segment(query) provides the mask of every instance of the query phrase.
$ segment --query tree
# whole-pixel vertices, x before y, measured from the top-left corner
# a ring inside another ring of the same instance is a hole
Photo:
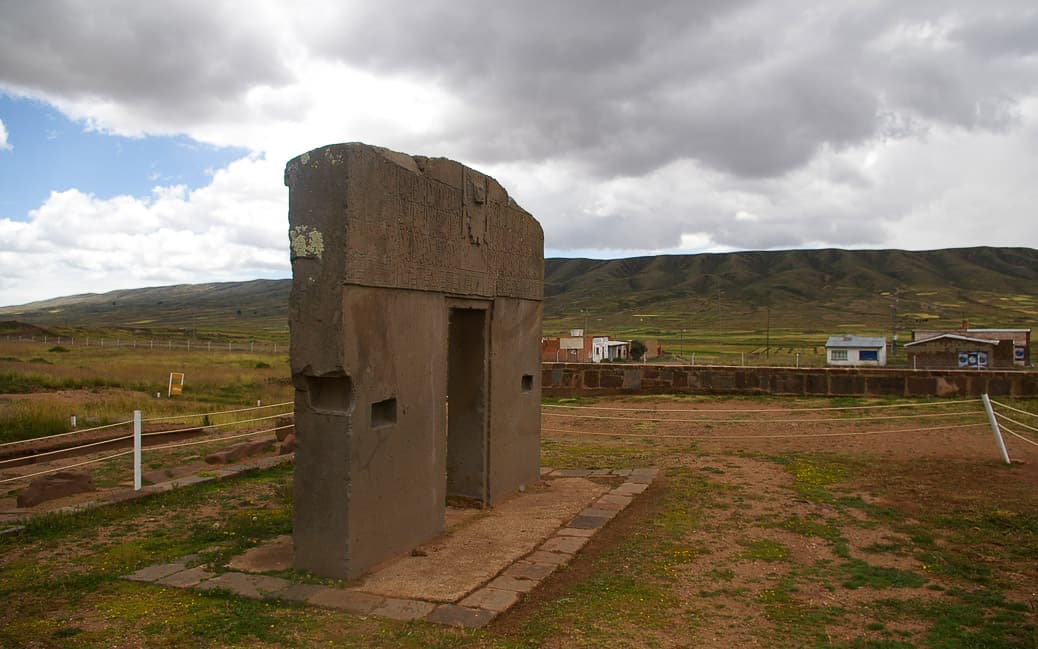
[[[634,340],[631,342],[630,351],[631,357],[635,360],[641,360],[647,350],[645,344],[639,340]]]

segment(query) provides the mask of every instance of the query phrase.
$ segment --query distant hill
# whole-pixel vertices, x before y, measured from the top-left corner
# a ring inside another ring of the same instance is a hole
[[[728,321],[727,328],[762,329],[769,312],[773,325],[804,330],[865,329],[887,331],[896,316],[900,330],[919,326],[956,327],[966,318],[975,326],[1024,327],[1038,321],[1038,250],[1026,248],[998,248],[984,247],[917,252],[894,250],[802,250],[643,257],[605,261],[582,259],[549,259],[545,267],[546,322],[581,324],[575,314],[621,326],[651,318],[661,330],[691,328],[719,318]]]
[[[1030,327],[1038,321],[1038,249],[981,247],[918,252],[894,250],[852,251],[835,249],[655,256],[610,260],[552,258],[545,261],[545,334],[554,334],[586,323],[591,331],[636,331],[666,333],[683,329],[714,328],[722,331],[761,330],[765,326],[811,331],[888,331],[895,321],[902,331],[916,327],[955,327],[967,318],[973,326]],[[258,280],[246,282],[171,286],[72,296],[0,309],[0,319],[51,327],[189,332],[200,337],[213,333],[271,338],[286,337],[289,280]]]
[[[287,336],[287,309],[290,280],[255,280],[244,282],[191,284],[112,291],[107,293],[74,295],[9,307],[0,307],[0,320],[12,320],[57,328],[103,330],[121,330],[158,333],[190,333],[197,336],[205,336],[215,332],[252,337],[283,339]]]

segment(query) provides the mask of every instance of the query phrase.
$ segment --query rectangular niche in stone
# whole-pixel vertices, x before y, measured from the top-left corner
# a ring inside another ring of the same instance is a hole
[[[383,560],[404,553],[442,532],[448,495],[490,506],[539,478],[540,341],[543,291],[543,232],[535,219],[516,204],[494,179],[448,159],[412,156],[354,142],[327,146],[291,159],[286,168],[293,281],[290,299],[291,367],[296,393],[296,451],[293,530],[296,567],[329,577],[354,578]]]

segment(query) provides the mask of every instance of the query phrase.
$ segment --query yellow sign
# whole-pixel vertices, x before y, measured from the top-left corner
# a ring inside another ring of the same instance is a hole
[[[182,393],[183,386],[185,378],[185,373],[179,372],[171,372],[169,377],[168,396],[178,395]]]

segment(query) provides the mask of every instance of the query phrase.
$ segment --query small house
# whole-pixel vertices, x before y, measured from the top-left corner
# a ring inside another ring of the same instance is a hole
[[[607,337],[595,337],[592,342],[592,361],[597,363],[600,362],[608,362],[620,360],[626,360],[630,358],[630,341],[615,341],[611,340]]]
[[[952,330],[917,330],[913,332],[913,342],[920,342],[934,340],[943,335],[956,335],[962,338],[995,341],[1002,341],[999,350],[999,356],[1005,356],[1012,348],[1012,364],[1018,367],[1030,366],[1030,339],[1031,329],[1027,328],[1009,329],[987,328],[970,328],[967,323],[963,323],[963,328]],[[952,359],[946,358],[942,360],[943,366],[954,367],[959,363],[957,355]],[[927,349],[933,349],[932,345]]]
[[[916,340],[905,345],[911,367],[918,369],[1008,369],[1013,367],[1015,350],[1012,341],[1005,339],[1001,340],[954,333],[942,333],[930,337]]]
[[[886,342],[886,337],[866,337],[850,335],[832,336],[826,341],[826,359],[828,366],[885,366],[887,361]]]

